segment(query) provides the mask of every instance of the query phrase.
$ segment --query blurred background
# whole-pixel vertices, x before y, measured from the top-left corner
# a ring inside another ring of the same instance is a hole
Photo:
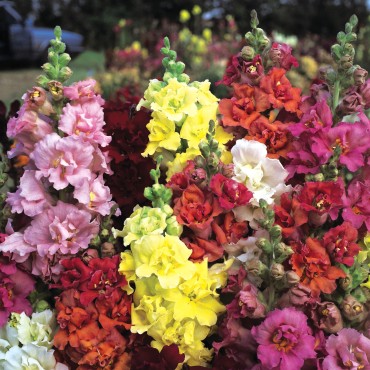
[[[310,79],[315,77],[320,66],[331,63],[330,47],[335,41],[337,32],[344,30],[344,24],[352,14],[357,14],[359,21],[356,62],[369,70],[370,64],[370,33],[369,0],[267,0],[263,1],[249,0],[179,0],[173,1],[155,0],[14,0],[0,2],[0,63],[0,100],[8,104],[15,99],[20,99],[25,90],[32,86],[42,63],[46,62],[47,48],[46,40],[50,39],[50,33],[55,24],[63,28],[68,51],[74,56],[71,66],[74,72],[72,81],[91,76],[97,79],[103,96],[108,100],[124,87],[129,86],[139,94],[144,90],[149,78],[160,77],[162,73],[160,48],[164,36],[169,36],[172,48],[178,52],[179,58],[187,64],[186,72],[194,79],[210,79],[213,84],[222,77],[228,59],[244,46],[244,34],[250,30],[250,11],[256,8],[261,26],[272,39],[292,45],[301,67],[291,72],[290,78],[296,86],[308,89]],[[219,86],[218,97],[227,93]]]

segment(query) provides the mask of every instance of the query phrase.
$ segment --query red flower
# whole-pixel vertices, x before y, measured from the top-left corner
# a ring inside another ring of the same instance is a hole
[[[352,266],[354,262],[354,257],[358,254],[361,249],[356,243],[358,236],[358,231],[348,222],[344,222],[343,224],[331,229],[324,235],[323,240],[323,244],[329,254],[335,262],[342,263],[348,266]]]
[[[323,224],[326,220],[328,214],[333,221],[338,217],[338,212],[342,206],[343,186],[338,182],[306,182],[304,186],[296,197],[293,198],[293,203],[292,207],[295,221],[297,226],[303,225],[308,222],[318,226]]]
[[[221,258],[224,254],[224,250],[221,244],[214,240],[207,240],[194,236],[187,236],[189,237],[182,238],[182,240],[192,252],[190,259],[193,261],[201,261],[207,258],[209,262],[215,261]]]
[[[249,231],[248,224],[246,221],[237,222],[232,211],[231,211],[224,215],[221,215],[215,219],[212,223],[212,229],[215,234],[216,239],[220,244],[229,243],[237,243],[241,239],[247,237]]]
[[[66,270],[61,273],[60,283],[50,286],[52,287],[56,287],[60,288],[64,290],[72,288],[78,288],[81,283],[89,279],[92,271],[80,258],[74,258],[70,259],[65,259],[60,262]]]
[[[290,261],[294,270],[301,279],[301,283],[304,285],[309,286],[313,294],[318,295],[322,292],[328,294],[332,293],[336,288],[335,280],[339,278],[345,278],[346,276],[345,272],[339,268],[331,265],[329,256],[324,247],[319,240],[307,237],[306,244],[297,244],[295,247],[295,252],[291,257]]]
[[[177,217],[177,220],[180,224],[185,225],[191,229],[196,235],[207,240],[211,230],[211,223],[216,216],[223,212],[223,210],[211,192],[203,191],[196,185],[192,184],[187,187],[179,198],[175,199],[174,206],[174,213]]]
[[[297,88],[292,87],[290,82],[285,75],[286,71],[281,68],[272,68],[267,75],[262,78],[260,84],[261,88],[264,92],[268,94],[268,98],[273,107],[279,109],[283,108],[289,112],[297,112],[299,104],[301,100],[300,94],[301,90]]]
[[[209,186],[211,190],[218,198],[220,206],[226,210],[230,210],[235,207],[238,206],[246,205],[253,196],[253,194],[242,184],[234,180],[228,178],[219,173],[218,173],[212,177]]]

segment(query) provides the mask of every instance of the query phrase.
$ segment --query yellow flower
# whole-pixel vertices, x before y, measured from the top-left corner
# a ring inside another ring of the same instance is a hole
[[[185,83],[177,81],[174,77],[168,80],[168,85],[153,95],[153,101],[149,107],[155,112],[162,112],[168,119],[179,123],[187,115],[192,116],[197,113],[197,107],[196,103],[197,99],[197,89],[188,85]]]
[[[210,90],[210,88],[211,84],[209,80],[206,80],[201,82],[197,81],[191,82],[190,86],[197,88],[197,99],[199,103],[203,106],[210,105],[216,105],[219,100],[215,95],[214,96]]]
[[[194,264],[196,270],[192,277],[183,282],[177,287],[174,289],[161,289],[159,286],[157,293],[166,300],[174,303],[174,311],[173,316],[176,321],[181,321],[187,318],[196,320],[201,326],[212,326],[216,324],[217,320],[217,315],[225,311],[225,307],[218,301],[218,295],[214,289],[210,289],[215,286],[216,280],[208,275],[208,261],[205,260],[200,263]]]
[[[202,10],[200,6],[198,5],[194,5],[193,10],[192,8],[192,13],[193,15],[197,15],[201,14]]]
[[[202,35],[203,37],[208,43],[212,41],[212,33],[211,29],[208,28],[204,28],[202,32]]]
[[[191,17],[191,16],[188,10],[184,9],[180,11],[179,19],[181,23],[186,23]]]
[[[156,234],[162,234],[167,226],[167,215],[161,208],[141,207],[137,206],[134,210],[130,217],[125,220],[123,229],[121,231],[114,228],[112,229],[114,238],[117,238],[118,236],[124,238],[124,245],[127,246],[132,242],[139,239],[145,235]]]
[[[188,160],[192,160],[193,159],[198,155],[200,154],[200,150],[196,148],[189,148],[183,153],[176,153],[175,157],[172,161],[168,161],[167,164],[168,169],[166,174],[167,178],[167,182],[175,173],[181,172],[186,165]]]
[[[195,268],[194,264],[188,260],[191,254],[191,250],[187,248],[185,244],[177,236],[167,235],[149,235],[143,237],[139,240],[134,242],[131,246],[132,253],[135,263],[135,272],[138,278],[149,277],[153,274],[157,276],[161,287],[166,289],[176,287],[181,281],[181,279],[188,279],[194,274]]]
[[[180,137],[187,140],[188,146],[190,148],[198,148],[200,141],[206,138],[207,133],[209,128],[209,120],[216,120],[217,102],[216,105],[210,105],[202,107],[195,116],[191,117],[187,117],[182,126],[180,133]]]
[[[159,112],[153,112],[151,121],[147,125],[149,132],[149,142],[146,149],[142,155],[145,157],[149,155],[153,155],[157,151],[161,152],[161,149],[166,149],[170,151],[176,151],[180,145],[181,142],[179,133],[175,132],[175,123],[171,120],[167,118],[167,116]]]
[[[130,284],[131,282],[135,282],[137,278],[135,272],[135,264],[132,253],[131,251],[124,251],[121,255],[121,261],[118,270],[120,274],[125,276],[126,279],[128,284],[123,288],[128,294],[132,294],[134,291]]]
[[[150,109],[155,96],[166,84],[165,82],[157,80],[158,79],[154,79],[150,80],[149,85],[145,92],[144,91],[144,96],[140,101],[136,108],[138,112],[142,106],[143,107]]]

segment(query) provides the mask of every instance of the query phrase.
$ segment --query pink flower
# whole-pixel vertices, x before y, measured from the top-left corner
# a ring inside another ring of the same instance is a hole
[[[24,240],[31,245],[36,245],[38,253],[41,257],[55,255],[58,251],[62,254],[76,254],[79,250],[88,248],[89,243],[93,236],[97,234],[99,230],[99,226],[96,220],[90,221],[91,217],[90,213],[86,211],[78,209],[76,206],[59,201],[55,207],[51,207],[44,212],[36,216],[32,221],[30,225],[24,232]]]
[[[19,269],[14,262],[10,261],[5,257],[0,256],[0,328],[6,323],[11,312],[15,312],[19,313],[24,312],[29,316],[32,312],[32,308],[30,302],[25,298],[34,290],[35,282],[31,276]]]
[[[8,153],[9,158],[13,158],[18,155],[23,154],[29,155],[34,149],[35,144],[45,136],[53,132],[52,126],[38,115],[38,113],[32,110],[26,110],[23,106],[18,113],[18,118],[13,117],[9,120],[7,128],[7,136],[14,139],[17,145],[11,150]]]
[[[14,232],[14,233],[6,237],[4,242],[0,244],[0,252],[1,252],[10,256],[12,260],[17,261],[15,262],[21,263],[25,261],[29,258],[30,254],[36,251],[36,246],[28,243],[24,239],[24,234],[21,232]]]
[[[26,170],[20,180],[20,185],[15,193],[8,193],[7,198],[7,202],[12,208],[12,213],[22,213],[22,212],[28,216],[32,217],[40,213],[47,207],[52,203],[52,197],[46,191],[44,186],[41,181],[37,180],[35,177],[35,170]]]
[[[76,100],[80,103],[88,101],[92,99],[97,101],[100,105],[104,105],[104,100],[100,96],[95,93],[95,89],[96,81],[92,79],[86,79],[88,80],[79,81],[75,83],[70,86],[63,88],[63,92],[64,96],[71,100]]]
[[[332,335],[327,339],[326,348],[328,354],[325,358],[322,365],[323,370],[359,369],[367,370],[370,369],[370,340],[356,330],[351,328],[344,328],[336,335]]]
[[[78,184],[82,178],[91,179],[91,169],[93,158],[94,147],[76,137],[68,137],[62,138],[54,132],[36,144],[34,152],[30,155],[38,169],[36,172],[36,178],[46,177],[53,184],[55,189],[60,190],[66,188],[69,184],[74,185]]]
[[[298,68],[299,64],[296,58],[291,54],[292,50],[292,48],[288,45],[284,43],[280,43],[274,42],[271,47],[270,52],[270,56],[273,61],[275,66],[280,67],[286,70],[290,70],[292,66]]]
[[[116,203],[111,202],[112,196],[108,187],[104,185],[102,174],[94,179],[82,179],[81,183],[77,186],[73,194],[76,199],[88,209],[94,212],[97,212],[104,216],[109,215],[112,207]]]
[[[88,141],[99,144],[103,147],[107,146],[111,141],[111,137],[107,136],[103,133],[103,126],[105,126],[103,109],[98,101],[92,100],[83,103],[83,104],[72,105],[68,103],[63,109],[63,113],[60,119],[59,125],[59,129],[69,135],[79,136]]]
[[[257,356],[263,365],[269,369],[284,370],[296,370],[302,367],[305,359],[315,358],[316,354],[314,350],[315,344],[315,338],[311,335],[311,331],[307,324],[307,317],[301,312],[293,308],[286,308],[282,310],[275,309],[268,314],[265,320],[258,326],[254,326],[251,331],[254,338],[259,345],[257,349]]]

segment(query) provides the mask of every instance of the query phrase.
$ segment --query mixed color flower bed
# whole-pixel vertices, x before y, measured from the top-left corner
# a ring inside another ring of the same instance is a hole
[[[259,25],[256,12],[251,12],[251,31],[245,35],[247,45],[238,54],[231,57],[220,84],[230,87],[231,97],[220,99],[210,91],[210,81],[192,81],[166,37],[162,48],[164,77],[150,80],[142,97],[132,86],[123,86],[113,99],[104,102],[91,79],[67,85],[71,72],[60,29],[56,27],[46,63],[35,87],[25,93],[21,107],[12,106],[6,134],[12,144],[2,140],[8,154],[1,156],[0,177],[1,193],[0,296],[0,367],[5,370],[33,369],[44,370],[204,369],[227,370],[370,369],[370,282],[369,278],[370,248],[370,84],[367,71],[354,63],[357,17],[352,16],[332,47],[333,66],[322,69],[310,86],[309,96],[291,84],[286,72],[299,65],[288,44],[271,42]]]

